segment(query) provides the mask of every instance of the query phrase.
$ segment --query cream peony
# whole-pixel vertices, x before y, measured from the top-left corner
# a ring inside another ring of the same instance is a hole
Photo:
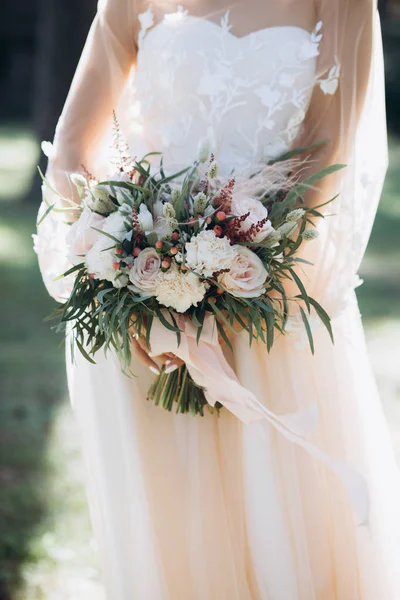
[[[95,213],[87,207],[85,206],[79,218],[70,228],[66,240],[68,251],[68,259],[74,264],[78,264],[94,245],[101,234],[93,228],[102,229],[105,219],[102,215]]]
[[[236,251],[226,237],[218,238],[213,230],[207,230],[200,233],[196,236],[192,237],[190,242],[186,243],[185,247],[186,251],[186,265],[199,275],[206,277],[211,277],[215,272],[230,268],[235,257]]]
[[[260,258],[248,248],[243,246],[236,246],[237,252],[236,256],[229,272],[219,275],[218,280],[225,289],[232,295],[236,297],[245,297],[249,298],[261,296],[264,291],[264,285],[267,278],[268,274]]]
[[[131,282],[135,292],[143,296],[154,296],[156,293],[156,285],[157,279],[160,273],[161,261],[160,257],[154,248],[145,248],[135,260],[129,274],[129,278]]]
[[[199,277],[193,273],[182,273],[176,266],[172,266],[167,272],[161,273],[157,279],[156,286],[156,294],[158,302],[164,306],[173,308],[180,313],[185,313],[192,305],[196,306],[205,296],[207,289],[207,285],[201,281]]]
[[[240,217],[248,213],[250,213],[246,220],[242,223],[241,230],[243,232],[247,232],[251,226],[256,224],[268,217],[268,212],[264,205],[259,200],[249,197],[238,195],[234,195],[231,205],[231,214]],[[260,242],[265,239],[268,235],[274,231],[274,229],[270,221],[268,220],[259,232],[252,240],[256,242]]]

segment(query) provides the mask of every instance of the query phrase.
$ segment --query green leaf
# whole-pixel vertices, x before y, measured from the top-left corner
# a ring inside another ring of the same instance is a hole
[[[286,161],[290,159],[295,156],[300,155],[313,150],[324,145],[329,142],[329,139],[324,139],[314,144],[306,147],[294,148],[296,149],[291,150],[277,158],[273,160],[268,163],[272,165],[276,163]]]
[[[313,338],[309,322],[306,314],[302,307],[300,305],[300,310],[302,318],[306,331],[310,346],[311,351],[314,356],[314,345]]]
[[[227,336],[225,331],[223,327],[220,322],[216,319],[216,325],[219,332],[221,336],[227,345],[229,349],[233,352],[233,348],[231,343],[228,337]]]
[[[81,263],[71,268],[61,275],[54,280],[57,281],[68,276],[73,273],[77,271],[81,270],[85,268],[85,264],[83,263]]]
[[[270,219],[274,221],[281,218],[286,211],[292,209],[298,198],[302,197],[316,182],[346,167],[344,164],[335,164],[324,168],[312,175],[304,181],[294,186],[283,201],[274,203],[274,204],[270,212]]]
[[[44,213],[41,218],[37,221],[36,226],[38,228],[48,215],[53,209],[56,205],[56,202],[52,203],[54,204],[49,205]]]
[[[82,344],[76,336],[75,341],[81,353],[84,357],[87,360],[91,363],[93,364],[97,364],[96,363],[89,355],[84,348]]]
[[[319,303],[313,298],[309,297],[309,300],[312,305],[317,313],[319,317],[327,329],[333,344],[335,343],[334,341],[334,337],[332,328],[331,323],[331,319],[329,316]]]
[[[160,320],[161,322],[167,329],[176,333],[180,333],[182,331],[177,327],[176,327],[169,322],[165,317],[162,312],[162,311],[158,305],[155,305],[155,311],[157,316]]]
[[[309,314],[310,312],[310,300],[307,293],[305,288],[301,280],[296,273],[292,268],[289,268],[289,271],[292,277],[300,291],[301,295],[301,297],[304,301],[306,305]]]
[[[96,231],[113,240],[118,246],[121,245],[121,241],[115,237],[108,233],[102,230],[92,226],[91,228]]]

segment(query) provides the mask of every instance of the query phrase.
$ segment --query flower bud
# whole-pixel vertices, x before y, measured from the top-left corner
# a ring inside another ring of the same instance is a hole
[[[218,211],[216,214],[216,219],[221,222],[226,220],[226,213],[223,211]]]
[[[217,236],[221,236],[222,232],[222,228],[218,225],[215,225],[213,229],[216,235]]]
[[[70,175],[70,179],[73,184],[74,185],[78,188],[82,189],[87,187],[87,182],[86,178],[82,175],[78,173],[74,173]]]
[[[117,248],[116,250],[116,254],[119,256],[120,256],[124,254],[124,250],[121,246],[121,248]]]
[[[114,270],[119,270],[120,268],[120,263],[118,262],[114,262],[112,266]]]
[[[176,213],[174,208],[172,204],[168,202],[164,204],[163,210],[163,214],[166,219],[175,219],[176,217]]]
[[[219,163],[218,165],[217,161],[213,160],[210,165],[209,168],[208,172],[208,176],[210,179],[214,179],[218,177],[219,171]]]
[[[202,214],[204,211],[207,205],[208,201],[206,194],[202,192],[201,192],[195,196],[194,201],[194,209],[196,213],[198,213]]]
[[[133,251],[133,255],[134,257],[138,257],[141,252],[141,249],[137,247],[135,247]]]
[[[180,235],[179,232],[174,231],[171,235],[171,239],[174,241],[180,240],[179,239]]]
[[[305,214],[305,210],[300,208],[290,211],[286,217],[286,221],[289,222],[296,222],[301,219],[304,215]]]
[[[179,189],[175,188],[172,192],[171,197],[172,203],[176,203],[179,199],[181,194],[181,192]],[[164,216],[168,216],[165,213],[164,211]],[[175,212],[174,210],[174,215],[172,216],[175,216]],[[168,204],[170,204],[169,202]]]
[[[206,139],[202,141],[202,142],[199,149],[198,158],[199,162],[204,163],[206,163],[209,157],[210,153],[210,147],[208,139]]]
[[[158,250],[162,250],[163,248],[163,241],[161,240],[157,240],[157,242],[155,244],[155,248]]]
[[[319,233],[317,230],[308,228],[303,232],[302,237],[304,241],[311,241],[319,237]]]

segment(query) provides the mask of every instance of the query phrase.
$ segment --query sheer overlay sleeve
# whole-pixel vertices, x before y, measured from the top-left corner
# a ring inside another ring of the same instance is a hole
[[[103,141],[109,132],[113,111],[117,106],[135,58],[136,51],[135,42],[136,37],[134,13],[135,11],[134,0],[100,0],[97,13],[91,28],[64,108],[58,123],[46,175],[49,184],[61,194],[70,197],[71,191],[69,176],[72,172],[81,170],[83,164],[89,171],[99,176],[104,175],[103,167],[106,163],[106,155],[109,145]],[[71,282],[67,279],[55,281],[68,267],[65,239],[69,229],[65,222],[65,214],[51,211],[38,228],[36,247],[43,279],[50,294],[58,300],[62,300],[68,297]],[[49,204],[61,205],[61,200],[44,184],[43,189],[44,198],[39,213],[39,220]]]
[[[307,257],[314,265],[309,272],[313,292],[333,315],[338,314],[347,304],[358,281],[357,273],[370,235],[387,167],[387,139],[385,111],[383,56],[379,16],[375,0],[318,0],[318,17],[324,26],[318,68],[319,83],[315,88],[306,119],[302,144],[309,145],[326,138],[329,142],[313,156],[312,172],[334,163],[346,165],[344,169],[326,178],[318,188],[312,191],[307,199],[309,205],[316,206],[330,198],[338,197],[323,210],[327,214],[333,215],[320,222],[320,238],[307,247]]]

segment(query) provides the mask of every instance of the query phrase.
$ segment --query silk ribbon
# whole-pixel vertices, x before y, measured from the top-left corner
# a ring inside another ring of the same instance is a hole
[[[339,477],[346,489],[354,508],[357,525],[364,525],[368,524],[369,506],[369,495],[365,479],[345,463],[328,455],[310,440],[318,420],[318,410],[316,405],[311,405],[307,410],[301,410],[291,414],[277,415],[257,400],[254,394],[241,385],[235,373],[226,360],[219,342],[215,318],[211,315],[206,316],[199,344],[196,339],[198,329],[189,318],[178,315],[177,323],[181,331],[181,337],[179,345],[176,333],[168,329],[157,319],[153,321],[150,339],[151,355],[155,356],[168,352],[173,353],[185,362],[189,372],[195,383],[205,389],[205,395],[209,404],[214,407],[217,401],[247,425],[257,421],[265,420],[290,441],[305,449],[309,454],[324,464]],[[164,316],[172,323],[166,310]]]

